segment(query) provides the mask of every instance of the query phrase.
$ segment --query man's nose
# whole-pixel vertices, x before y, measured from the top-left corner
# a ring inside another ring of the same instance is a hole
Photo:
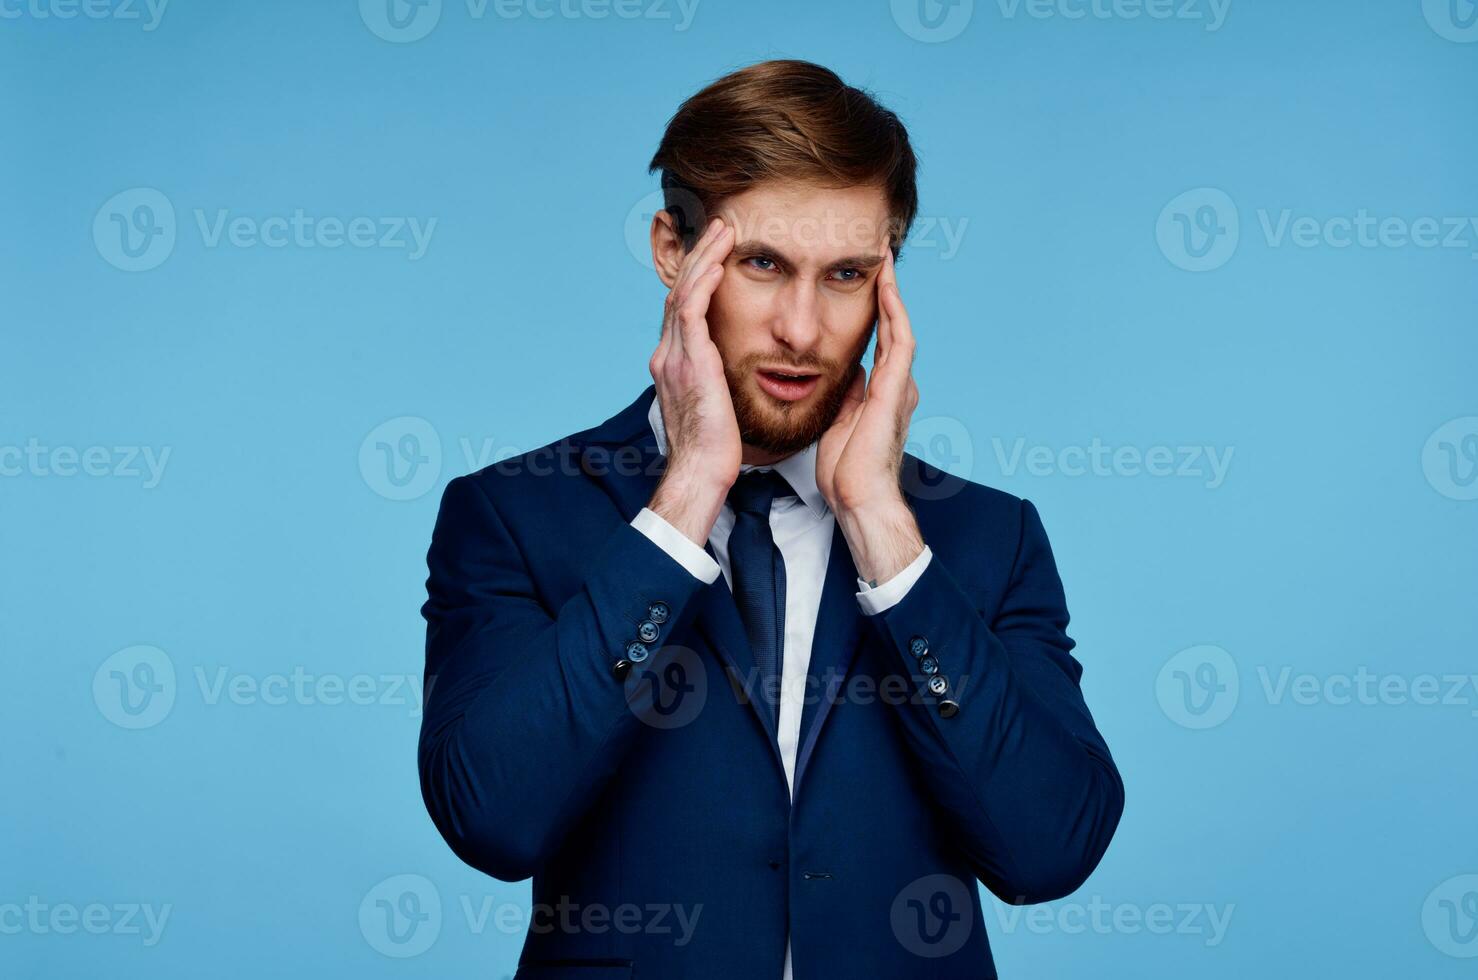
[[[820,306],[812,284],[797,276],[783,292],[773,322],[773,334],[776,340],[797,351],[810,351],[817,343],[821,333],[819,318]]]

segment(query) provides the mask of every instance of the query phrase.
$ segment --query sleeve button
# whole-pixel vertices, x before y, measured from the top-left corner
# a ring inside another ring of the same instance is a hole
[[[624,680],[628,674],[632,665],[630,661],[622,659],[615,662],[612,666],[612,673],[617,680]]]
[[[928,687],[931,693],[937,696],[941,696],[948,692],[948,683],[945,677],[937,674],[929,678]]]
[[[934,657],[925,655],[919,662],[919,668],[924,674],[933,676],[938,674],[939,668],[939,663]]]
[[[953,718],[959,711],[959,707],[958,703],[952,700],[943,700],[939,702],[939,711],[942,718]]]
[[[916,658],[921,658],[928,652],[929,646],[926,638],[919,635],[914,635],[909,642],[909,652]]]
[[[647,659],[649,652],[648,647],[639,641],[634,640],[627,644],[625,651],[627,659],[634,663],[639,663]]]
[[[639,639],[645,643],[652,643],[658,638],[659,632],[658,626],[652,620],[645,620],[638,625],[637,632]]]
[[[664,601],[656,601],[650,605],[647,612],[649,620],[659,625],[666,622],[670,615],[670,608]]]

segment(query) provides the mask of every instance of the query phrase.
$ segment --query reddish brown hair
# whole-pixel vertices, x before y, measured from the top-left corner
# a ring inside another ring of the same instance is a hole
[[[845,83],[830,69],[801,60],[771,60],[752,65],[718,79],[686,100],[671,119],[648,171],[662,170],[665,209],[674,216],[686,247],[691,248],[707,217],[727,198],[766,180],[804,181],[821,186],[877,185],[886,195],[890,211],[890,241],[896,257],[917,213],[916,160],[906,130],[899,118],[868,94]]]

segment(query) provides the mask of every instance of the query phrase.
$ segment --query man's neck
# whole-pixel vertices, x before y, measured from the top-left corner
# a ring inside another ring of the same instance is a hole
[[[754,466],[771,466],[796,454],[793,452],[780,454],[768,452],[744,443],[742,447],[741,463]]]

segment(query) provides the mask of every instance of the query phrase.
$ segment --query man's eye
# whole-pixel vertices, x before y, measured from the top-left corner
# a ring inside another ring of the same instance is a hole
[[[770,266],[773,266],[773,260],[762,256],[756,256],[745,260],[751,263],[770,263]],[[756,267],[763,271],[770,271],[770,268],[764,267]]]
[[[861,270],[853,268],[845,268],[837,271],[837,276],[842,277],[840,281],[848,283],[855,282],[864,277],[864,273]]]

